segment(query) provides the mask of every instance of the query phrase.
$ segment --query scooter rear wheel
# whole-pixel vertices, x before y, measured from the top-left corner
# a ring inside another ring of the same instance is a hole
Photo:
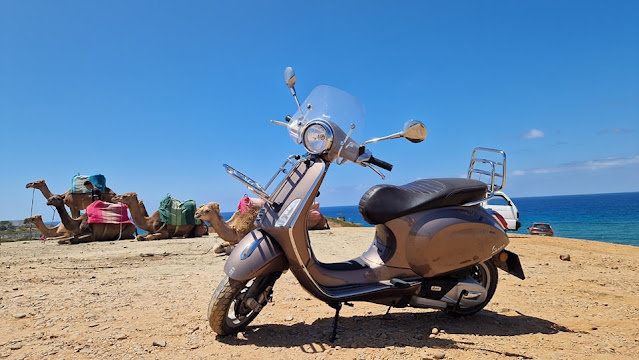
[[[235,334],[245,329],[252,320],[257,316],[272,294],[272,286],[281,273],[278,273],[252,279],[247,281],[239,281],[231,279],[227,276],[222,280],[216,289],[212,297],[208,307],[207,316],[210,327],[221,336]],[[253,299],[252,308],[247,302],[248,299]]]
[[[496,290],[498,278],[497,268],[493,261],[489,260],[476,265],[471,268],[471,277],[481,285],[486,288],[487,292],[485,300],[481,303],[471,307],[462,307],[449,309],[449,312],[458,315],[471,315],[483,309],[491,300]]]

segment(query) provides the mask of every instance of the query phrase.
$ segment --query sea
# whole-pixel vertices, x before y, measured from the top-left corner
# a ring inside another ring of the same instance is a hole
[[[527,234],[527,228],[535,222],[549,223],[558,237],[585,239],[605,242],[639,246],[639,192],[619,193],[576,195],[533,197],[511,198],[519,210],[521,226],[520,230],[512,233]],[[356,206],[323,206],[320,211],[327,217],[343,217],[348,221],[362,224],[364,226],[372,226],[364,221]],[[231,213],[226,213],[226,218],[230,217]]]

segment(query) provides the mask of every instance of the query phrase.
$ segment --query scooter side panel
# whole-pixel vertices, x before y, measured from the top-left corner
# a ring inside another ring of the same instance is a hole
[[[225,273],[232,279],[240,281],[244,281],[276,271],[282,271],[288,269],[288,263],[280,246],[262,231],[258,229],[251,232],[244,237],[236,246],[229,256],[225,264],[224,269]]]
[[[506,247],[509,241],[505,233],[492,217],[481,208],[477,206],[473,207],[452,207],[425,211],[423,214],[413,214],[412,225],[407,237],[406,250],[406,259],[412,270],[424,277],[431,277],[441,275],[455,271],[467,266],[474,265],[489,259]]]

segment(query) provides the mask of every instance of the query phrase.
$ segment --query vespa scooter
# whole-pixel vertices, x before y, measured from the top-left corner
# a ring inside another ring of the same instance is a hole
[[[319,192],[324,177],[333,164],[339,165],[349,162],[370,168],[384,178],[378,167],[390,171],[392,165],[373,156],[366,144],[401,137],[415,143],[423,141],[428,133],[421,122],[409,120],[400,132],[358,143],[353,136],[357,121],[363,117],[363,106],[357,99],[343,91],[329,86],[317,86],[301,105],[295,93],[295,74],[289,67],[285,71],[285,81],[296,101],[297,111],[284,122],[270,121],[287,127],[289,135],[306,149],[305,155],[290,155],[265,187],[228,165],[223,165],[228,173],[266,202],[256,220],[257,228],[241,240],[230,255],[224,266],[226,277],[220,282],[211,299],[207,315],[210,326],[219,335],[233,334],[243,330],[259,313],[271,298],[275,283],[284,271],[290,270],[306,291],[335,309],[332,340],[334,340],[341,306],[354,301],[365,301],[395,307],[435,308],[462,315],[472,314],[484,308],[492,298],[497,286],[497,267],[524,280],[523,271],[517,255],[505,249],[509,241],[502,225],[480,205],[505,185],[505,153],[503,162],[483,160],[476,162],[490,165],[491,185],[474,179],[458,178],[423,179],[404,185],[376,185],[364,193],[359,204],[359,210],[365,220],[377,228],[370,249],[357,258],[340,263],[323,263],[316,259],[310,243],[306,224],[308,211]],[[271,193],[266,191],[278,176],[283,178]],[[502,165],[502,174],[496,171]]]

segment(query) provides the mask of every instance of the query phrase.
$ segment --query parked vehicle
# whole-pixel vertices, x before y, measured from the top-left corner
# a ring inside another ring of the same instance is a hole
[[[543,223],[533,223],[531,227],[528,228],[528,234],[532,235],[553,236],[554,236],[554,232],[550,225],[551,224]]]
[[[377,168],[392,171],[393,165],[374,156],[366,146],[379,141],[403,137],[414,143],[422,142],[428,133],[421,122],[411,120],[405,123],[402,131],[386,136],[358,143],[353,135],[359,119],[363,119],[363,106],[357,99],[343,91],[329,86],[317,86],[301,105],[295,93],[295,76],[291,67],[285,70],[285,80],[295,99],[298,109],[286,122],[270,121],[286,127],[290,136],[307,151],[304,155],[290,155],[264,188],[247,176],[225,164],[226,171],[266,202],[255,222],[259,227],[242,239],[229,256],[224,268],[226,275],[215,290],[209,305],[207,315],[210,326],[219,336],[240,332],[256,317],[272,296],[275,284],[283,271],[290,270],[304,289],[336,310],[332,337],[334,341],[341,306],[354,301],[365,301],[395,307],[435,308],[462,315],[472,314],[484,308],[492,298],[497,286],[497,267],[523,280],[524,275],[518,256],[505,249],[509,241],[502,226],[479,204],[500,187],[475,180],[461,178],[422,179],[402,186],[376,185],[365,192],[358,205],[364,219],[377,227],[371,247],[360,256],[349,261],[328,264],[318,261],[313,253],[306,224],[308,212],[319,191],[326,173],[332,166],[351,162],[371,169],[383,178],[382,172]],[[280,174],[283,178],[270,194],[267,189]]]
[[[519,212],[516,206],[512,200],[504,193],[500,191],[496,191],[493,198],[492,198],[481,204],[485,209],[490,209],[497,212],[503,217],[507,224],[507,230],[511,230],[516,231],[521,227],[521,223],[519,220]]]

